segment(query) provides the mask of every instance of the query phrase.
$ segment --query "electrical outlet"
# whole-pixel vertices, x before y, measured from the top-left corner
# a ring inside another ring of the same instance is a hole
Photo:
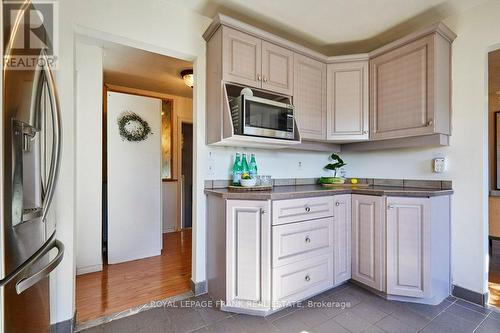
[[[302,163],[300,160],[298,163],[298,169],[301,170],[302,170]]]
[[[446,171],[446,158],[443,157],[433,158],[433,172],[436,173],[442,173]]]
[[[207,175],[210,176],[215,176],[215,165],[211,163],[208,164]]]

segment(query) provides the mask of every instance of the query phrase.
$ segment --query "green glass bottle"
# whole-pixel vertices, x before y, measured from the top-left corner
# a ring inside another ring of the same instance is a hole
[[[233,177],[232,184],[234,186],[239,186],[242,172],[242,165],[239,153],[236,153],[235,161],[234,162],[232,172],[232,179]]]
[[[249,174],[249,168],[246,155],[244,152],[242,155],[242,174]]]
[[[251,177],[252,178],[256,178],[258,171],[256,162],[255,157],[255,156],[252,152],[250,159],[249,169],[249,173]]]

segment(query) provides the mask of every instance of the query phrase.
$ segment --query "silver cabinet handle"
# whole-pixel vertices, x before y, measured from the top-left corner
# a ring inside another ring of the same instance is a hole
[[[257,80],[260,81],[262,80],[262,78],[260,74],[257,74]]]
[[[310,207],[306,206],[305,209],[306,212],[310,212]]]
[[[340,206],[340,202],[336,201],[338,202],[335,202],[335,206],[338,206],[336,207]]]
[[[41,252],[33,262],[34,263],[38,259],[49,253],[53,248],[57,248],[58,252],[55,258],[39,271],[31,276],[25,277],[20,280],[16,283],[16,290],[17,294],[20,294],[46,277],[57,267],[62,260],[64,253],[64,247],[63,243],[58,240],[54,239],[53,244],[45,250]]]
[[[365,130],[364,132],[363,130],[363,134],[368,134],[368,131]]]
[[[61,128],[61,114],[58,96],[52,72],[48,66],[49,62],[45,50],[42,50],[41,55],[43,59],[44,63],[43,69],[49,93],[49,100],[52,113],[53,140],[54,146],[52,150],[50,166],[46,192],[43,201],[42,221],[45,220],[52,201],[59,172],[61,155],[61,135],[62,137]],[[42,85],[38,88],[41,89]]]
[[[310,243],[311,241],[310,237],[308,236],[306,236],[305,241],[306,243]]]
[[[305,276],[305,281],[309,282],[310,280],[310,276],[308,275]]]
[[[427,126],[430,126],[428,127],[433,126],[433,121],[431,120],[427,122]]]
[[[389,204],[387,208],[389,209],[393,209],[396,207],[394,205],[390,204]]]
[[[267,212],[266,211],[265,209],[260,209],[260,214],[263,215]]]
[[[263,81],[265,82],[269,81],[268,80],[266,76],[263,76]]]

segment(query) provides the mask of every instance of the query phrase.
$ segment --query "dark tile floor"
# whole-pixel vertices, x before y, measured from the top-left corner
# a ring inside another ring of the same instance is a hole
[[[314,297],[315,304],[326,304],[334,302],[345,302],[345,309],[338,306],[322,307],[307,307],[307,301],[303,302],[303,307],[288,308],[264,318],[245,315],[238,315],[219,311],[215,308],[198,306],[190,307],[167,307],[155,308],[93,328],[83,331],[87,333],[115,332],[119,333],[138,332],[144,333],[191,332],[226,332],[231,333],[250,332],[323,333],[332,333],[385,332],[394,333],[417,332],[436,332],[457,333],[466,332],[489,333],[500,332],[500,314],[452,297],[435,306],[388,301],[351,284],[347,284]],[[202,302],[210,299],[204,295],[190,299]]]

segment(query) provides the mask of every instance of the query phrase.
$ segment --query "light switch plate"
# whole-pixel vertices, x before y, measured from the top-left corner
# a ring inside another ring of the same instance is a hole
[[[434,158],[433,161],[433,172],[436,173],[442,173],[446,171],[446,160],[444,157],[440,157],[438,158]]]

